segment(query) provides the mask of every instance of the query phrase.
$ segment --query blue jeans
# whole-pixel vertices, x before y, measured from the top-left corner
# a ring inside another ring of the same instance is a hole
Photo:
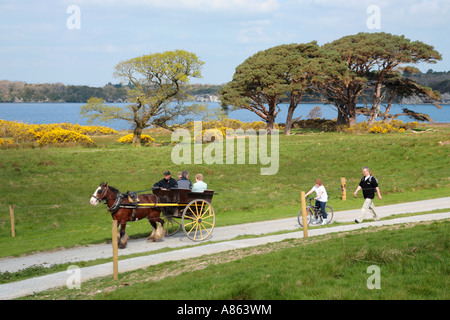
[[[323,218],[323,219],[327,219],[327,214],[325,210],[326,204],[326,202],[323,202],[316,200],[316,204],[315,202],[316,207],[320,207],[321,209],[322,214]]]

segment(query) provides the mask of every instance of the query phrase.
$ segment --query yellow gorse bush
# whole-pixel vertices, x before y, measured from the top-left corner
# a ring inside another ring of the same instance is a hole
[[[202,128],[202,133],[197,133],[194,139],[197,142],[201,142],[222,141],[227,135],[227,129],[234,130],[239,129],[246,130],[253,129],[255,130],[266,129],[267,125],[264,121],[244,122],[233,119],[225,118],[220,120],[203,121],[201,122]],[[174,125],[171,129],[184,128],[192,132],[194,131],[194,122],[192,121],[182,125]],[[275,124],[275,128],[279,128],[277,124]]]
[[[127,143],[131,144],[133,139],[133,134],[128,134],[118,139],[117,142],[122,143]],[[149,143],[155,141],[152,137],[148,135],[142,134],[141,137],[141,143]]]
[[[222,142],[224,137],[226,136],[226,129],[230,129],[229,128],[221,127],[220,128],[206,129],[202,130],[202,132],[199,132],[195,137],[195,142],[199,143],[206,142]]]
[[[28,142],[32,142],[40,140],[49,132],[60,130],[64,130],[74,132],[83,135],[108,135],[115,134],[118,132],[110,127],[96,126],[82,126],[78,124],[63,123],[55,124],[31,124],[14,121],[0,120],[0,137],[12,137],[14,141],[19,143]]]
[[[241,129],[245,130],[252,129],[257,130],[262,129],[266,129],[267,126],[265,122],[261,121],[247,122],[243,122],[238,120],[226,118],[225,119],[219,120],[203,121],[201,122],[202,126],[202,130],[211,129],[217,129],[222,131],[223,128],[228,129]],[[176,125],[172,127],[175,129],[179,127],[189,129],[187,130],[194,131],[194,123],[195,122],[191,121],[181,126]]]
[[[87,136],[77,132],[69,130],[65,130],[60,128],[54,130],[46,132],[38,141],[38,145],[41,146],[48,145],[52,145],[64,143],[77,143],[81,144],[85,146],[93,146],[94,144],[93,140],[88,137]]]
[[[394,119],[388,123],[381,121],[375,122],[375,124],[370,127],[366,121],[357,124],[353,126],[346,129],[345,132],[350,133],[360,132],[381,133],[381,134],[388,133],[401,133],[407,130],[413,129],[417,127],[418,123],[417,121],[404,123],[403,121]]]

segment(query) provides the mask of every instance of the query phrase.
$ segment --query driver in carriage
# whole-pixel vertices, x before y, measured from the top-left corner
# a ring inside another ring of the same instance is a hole
[[[164,174],[164,178],[157,182],[153,185],[153,189],[160,188],[158,189],[165,190],[169,190],[172,188],[178,188],[178,184],[176,180],[175,179],[171,177],[170,171],[165,171]]]

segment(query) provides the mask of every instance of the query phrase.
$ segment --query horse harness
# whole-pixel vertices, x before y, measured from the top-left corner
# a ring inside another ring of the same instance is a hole
[[[115,214],[119,209],[133,209],[133,212],[131,217],[131,221],[135,221],[136,220],[136,216],[139,204],[138,203],[139,201],[138,196],[136,192],[132,192],[128,191],[124,194],[123,194],[119,192],[117,193],[116,198],[114,204],[110,207],[105,203],[107,206],[108,212],[109,210],[111,214]],[[98,198],[100,200],[106,193],[108,186],[107,186],[102,193]],[[122,202],[125,197],[127,197],[130,203],[126,204],[122,204]],[[158,201],[155,201],[155,206],[153,207],[157,208],[156,203]],[[106,202],[107,198],[103,200]]]

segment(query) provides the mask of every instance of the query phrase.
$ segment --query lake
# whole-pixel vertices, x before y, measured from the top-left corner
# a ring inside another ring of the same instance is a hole
[[[26,123],[33,124],[63,123],[64,122],[83,125],[87,125],[87,120],[79,116],[80,107],[86,103],[0,103],[0,119],[13,121],[14,120]],[[436,122],[441,123],[450,123],[450,105],[441,105],[442,109],[438,109],[432,105],[393,105],[391,113],[401,113],[403,108],[407,108],[414,111],[427,114]],[[337,112],[335,108],[329,105],[319,104],[300,104],[294,113],[294,117],[302,116],[301,120],[306,118],[310,110],[317,106],[321,107],[322,118],[329,119],[333,119],[337,117]],[[229,118],[236,119],[245,122],[260,121],[261,119],[256,114],[246,110],[229,111]],[[100,125],[110,127],[116,130],[132,129],[132,124],[122,120],[114,120],[116,121],[105,123],[95,123]],[[285,122],[287,114],[288,104],[280,104],[281,110],[276,119],[276,122],[281,123]],[[217,108],[221,105],[216,102],[204,103],[211,108]],[[402,116],[397,119],[407,122],[415,120],[408,117]],[[358,114],[356,122],[362,122],[367,118]],[[123,107],[127,105],[126,103],[111,104],[113,105]]]

